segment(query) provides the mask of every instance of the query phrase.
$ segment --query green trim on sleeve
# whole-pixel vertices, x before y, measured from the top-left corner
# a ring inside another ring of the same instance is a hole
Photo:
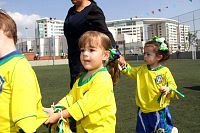
[[[69,108],[70,106],[70,105],[66,96],[66,100],[67,102]]]
[[[131,66],[127,63],[126,64],[122,69],[122,72],[129,72],[131,70]]]
[[[20,119],[15,122],[14,125],[18,122],[24,119],[31,117],[38,117],[35,115],[29,115],[31,116],[27,116]]]
[[[77,101],[77,103],[83,115],[83,118],[85,116],[81,107]]]

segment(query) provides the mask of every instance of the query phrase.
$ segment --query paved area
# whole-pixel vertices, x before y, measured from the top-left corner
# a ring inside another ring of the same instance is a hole
[[[29,61],[32,66],[41,66],[54,65],[68,64],[68,59],[61,59],[57,60],[39,60]]]

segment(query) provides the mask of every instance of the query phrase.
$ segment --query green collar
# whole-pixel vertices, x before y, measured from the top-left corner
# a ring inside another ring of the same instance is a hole
[[[25,58],[23,55],[19,54],[13,54],[9,56],[7,56],[7,57],[0,60],[0,66],[4,64],[10,60],[15,57],[18,57]]]
[[[83,79],[87,73],[88,72],[83,72],[83,73],[80,77],[80,79],[78,83],[78,86],[81,86],[89,82],[92,78],[93,77],[99,72],[104,71],[108,71],[106,67],[103,68],[98,70],[89,76],[87,79],[83,80]]]
[[[147,65],[148,70],[155,71],[159,70],[165,66],[163,66],[161,65],[155,68],[151,68],[151,66],[149,65]]]

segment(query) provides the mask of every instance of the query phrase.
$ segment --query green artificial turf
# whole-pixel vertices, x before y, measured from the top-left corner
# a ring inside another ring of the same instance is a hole
[[[164,65],[168,66],[172,73],[174,77],[178,87],[179,91],[185,94],[185,98],[176,99],[172,99],[169,108],[172,115],[172,119],[173,123],[178,129],[180,133],[200,133],[200,60],[168,60]],[[68,65],[58,65],[56,66],[46,66],[34,67],[40,86],[43,99],[42,102],[45,107],[49,107],[53,102],[56,103],[69,92],[69,72]],[[116,133],[135,133],[136,117],[137,107],[136,107],[134,98],[135,94],[135,82],[127,77],[121,74],[119,84],[115,88],[115,94],[117,106],[117,118]],[[48,131],[45,126],[41,126],[37,132],[40,133],[47,133]],[[142,63],[142,61],[127,61],[132,65],[136,66]]]

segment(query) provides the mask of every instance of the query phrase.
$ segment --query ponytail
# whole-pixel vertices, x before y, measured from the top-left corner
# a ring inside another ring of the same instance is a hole
[[[107,67],[112,79],[113,83],[113,85],[115,85],[119,82],[118,81],[120,74],[120,70],[118,68],[118,62],[119,61],[115,60],[113,61],[109,63],[108,63]]]

